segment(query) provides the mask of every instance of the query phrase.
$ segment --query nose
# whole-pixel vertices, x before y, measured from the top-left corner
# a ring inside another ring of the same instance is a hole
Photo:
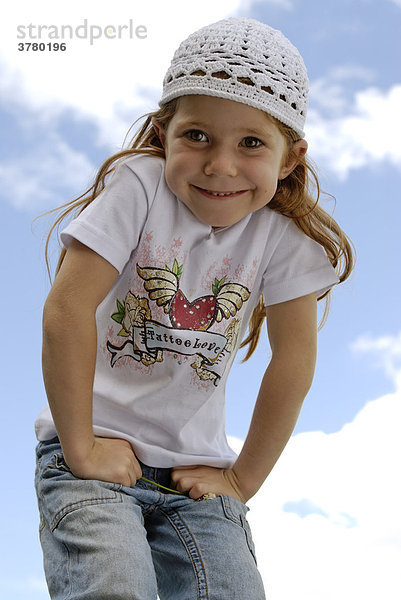
[[[206,175],[227,176],[233,177],[237,175],[237,169],[236,160],[232,150],[220,145],[209,149],[204,166],[204,172]]]

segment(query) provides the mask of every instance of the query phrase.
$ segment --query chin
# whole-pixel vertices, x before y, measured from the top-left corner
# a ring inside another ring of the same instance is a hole
[[[203,220],[204,223],[214,228],[219,228],[228,227],[235,224],[238,221],[227,221],[213,220],[207,219],[209,220]]]
[[[209,223],[212,227],[217,228],[229,227],[234,225],[240,221],[243,217],[241,217],[237,219],[227,220],[221,220],[223,221],[217,220]]]
[[[219,228],[228,227],[235,224],[241,220],[245,215],[234,217],[228,218],[227,215],[222,212],[220,214],[212,216],[212,215],[205,214],[205,212],[201,210],[196,210],[196,208],[184,202],[187,207],[199,221],[211,227],[215,228]]]
[[[219,228],[228,227],[235,224],[240,221],[244,217],[234,218],[230,219],[223,215],[213,218],[209,216],[194,213],[197,218],[202,222],[209,226],[215,228]]]

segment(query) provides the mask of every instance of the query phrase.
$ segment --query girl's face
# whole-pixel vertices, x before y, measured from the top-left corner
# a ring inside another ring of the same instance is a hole
[[[268,204],[275,194],[278,180],[286,177],[296,167],[297,159],[286,160],[287,151],[285,139],[273,121],[262,111],[238,102],[202,95],[181,96],[174,115],[165,131],[155,119],[153,124],[165,150],[166,159],[165,174],[167,184],[172,192],[186,205],[199,220],[213,227],[223,227],[235,224],[244,217]],[[294,143],[295,157],[306,152],[307,143],[302,140]]]

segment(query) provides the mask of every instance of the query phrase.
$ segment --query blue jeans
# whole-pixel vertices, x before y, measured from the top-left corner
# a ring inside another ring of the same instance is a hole
[[[246,518],[248,507],[232,497],[224,496],[196,502],[185,495],[165,493],[154,485],[141,480],[132,488],[96,480],[82,480],[73,475],[64,460],[59,440],[55,439],[38,443],[35,481],[40,513],[40,536],[44,557],[44,568],[51,598],[57,600],[155,600],[158,593],[161,600],[265,600],[262,581],[257,568],[250,528]],[[170,469],[149,467],[142,464],[143,476],[171,488]]]

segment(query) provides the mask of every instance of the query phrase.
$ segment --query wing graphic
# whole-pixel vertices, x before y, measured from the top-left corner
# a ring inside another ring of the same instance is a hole
[[[157,306],[164,306],[164,312],[168,313],[170,303],[177,292],[179,283],[179,280],[176,274],[166,269],[142,268],[137,264],[137,271],[139,275],[144,281],[144,289],[148,292],[150,299],[156,301]]]
[[[216,296],[217,306],[217,314],[216,319],[218,323],[224,318],[234,317],[243,304],[250,296],[249,290],[243,285],[235,283],[228,283],[221,286]]]

